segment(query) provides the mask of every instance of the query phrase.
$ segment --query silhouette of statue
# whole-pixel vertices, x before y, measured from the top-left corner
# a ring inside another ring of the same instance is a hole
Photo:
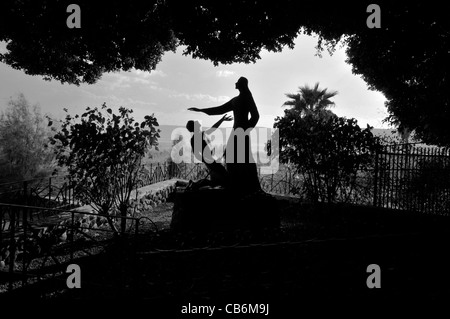
[[[199,188],[203,186],[210,186],[214,187],[219,186],[226,186],[228,182],[228,174],[224,166],[215,159],[213,158],[211,149],[210,149],[207,136],[216,130],[221,125],[223,121],[231,121],[233,117],[225,115],[209,129],[204,131],[201,130],[201,124],[197,121],[191,120],[187,122],[186,127],[189,132],[193,133],[190,142],[193,153],[196,159],[204,163],[209,170],[211,181],[205,179],[194,183],[189,182],[188,189],[191,185],[195,188]]]
[[[245,77],[240,77],[234,86],[240,91],[239,95],[222,105],[214,107],[200,109],[195,107],[187,109],[193,111],[202,112],[208,115],[220,115],[232,111],[234,118],[233,130],[228,140],[226,150],[226,166],[230,179],[230,184],[231,190],[243,195],[261,191],[256,164],[252,156],[250,137],[250,132],[256,125],[259,119],[259,113],[251,92],[248,87],[248,81]]]

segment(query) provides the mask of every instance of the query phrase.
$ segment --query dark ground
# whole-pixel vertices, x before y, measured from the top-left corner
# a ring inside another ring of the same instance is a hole
[[[110,243],[104,254],[75,260],[82,270],[82,289],[66,289],[65,274],[42,284],[17,290],[11,298],[35,298],[53,303],[89,300],[118,299],[131,301],[138,307],[152,311],[158,308],[180,315],[182,305],[214,305],[223,307],[230,303],[270,304],[270,314],[275,317],[282,312],[301,313],[302,308],[317,303],[323,306],[338,303],[341,307],[350,309],[358,305],[382,306],[387,304],[446,303],[450,295],[449,224],[449,217],[424,216],[365,207],[338,205],[315,208],[292,201],[280,200],[281,212],[281,228],[274,230],[225,232],[205,235],[185,234],[174,234],[167,230],[162,230],[157,234],[149,232],[129,239]],[[366,269],[372,263],[381,267],[381,289],[368,289],[366,282],[369,274]]]

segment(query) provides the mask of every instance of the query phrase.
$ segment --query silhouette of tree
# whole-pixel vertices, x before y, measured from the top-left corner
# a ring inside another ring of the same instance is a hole
[[[190,54],[195,58],[207,59],[216,64],[256,62],[262,49],[278,52],[287,47],[292,48],[299,33],[318,35],[318,54],[326,48],[332,53],[338,43],[344,44],[353,73],[361,75],[371,89],[383,92],[390,116],[388,120],[397,125],[401,123],[415,132],[416,136],[428,142],[450,146],[450,132],[447,128],[450,121],[450,97],[447,93],[450,82],[450,68],[446,67],[450,48],[450,22],[447,12],[427,2],[407,1],[376,1],[381,9],[381,29],[367,27],[367,8],[371,1],[343,1],[328,3],[287,0],[272,1],[198,0],[187,1],[159,0],[124,2],[120,0],[76,1],[81,9],[81,29],[69,29],[66,25],[68,0],[56,1],[10,0],[3,3],[0,12],[0,41],[7,42],[7,52],[0,54],[0,61],[29,74],[74,84],[94,83],[106,72],[135,69],[153,71],[164,53],[182,45],[186,54]]]
[[[48,145],[50,132],[43,123],[44,119],[40,112],[38,105],[31,106],[23,94],[19,94],[16,99],[11,99],[8,103],[8,108],[0,116],[0,181],[22,180],[28,179],[42,175],[50,174],[54,157]]]
[[[325,202],[348,201],[354,197],[363,194],[364,190],[360,182],[358,172],[373,170],[374,155],[380,146],[378,138],[374,137],[369,126],[364,129],[360,128],[355,119],[348,119],[336,116],[326,119],[320,118],[311,114],[301,117],[300,113],[285,109],[284,117],[276,117],[274,127],[280,130],[280,159],[282,163],[288,163],[293,165],[297,173],[303,175],[303,188],[308,198],[314,202]]]
[[[287,97],[291,99],[283,103],[283,106],[292,106],[292,109],[300,113],[302,117],[310,115],[315,116],[322,118],[327,118],[336,114],[326,108],[336,105],[330,99],[338,94],[338,91],[327,92],[327,89],[319,89],[319,83],[316,83],[313,88],[312,88],[307,85],[299,88],[299,93],[294,94],[290,93],[286,94]]]
[[[96,82],[104,72],[136,69],[146,71],[153,71],[165,52],[174,50],[181,44],[184,48],[184,54],[189,54],[196,58],[207,59],[215,64],[248,63],[258,60],[262,49],[279,53],[284,47],[293,48],[295,39],[301,31],[306,34],[317,33],[320,37],[318,48],[332,48],[343,36],[366,29],[366,9],[369,2],[328,4],[304,3],[295,0],[265,1],[243,1],[229,0],[223,1],[195,0],[191,1],[157,0],[125,2],[120,0],[76,1],[81,10],[81,28],[67,28],[67,7],[73,1],[61,0],[56,2],[24,0],[10,0],[4,3],[0,12],[0,41],[6,41],[8,52],[0,55],[0,61],[32,75],[41,75],[45,78],[75,84]]]
[[[447,62],[450,49],[450,22],[443,12],[434,5],[424,2],[412,2],[408,4],[400,2],[390,5],[380,4],[382,11],[382,21],[383,27],[377,32],[363,32],[347,38],[347,62],[352,65],[353,73],[361,75],[371,89],[383,92],[387,100],[386,104],[389,114],[388,121],[397,126],[406,127],[414,132],[416,138],[429,143],[435,143],[439,145],[450,145],[450,129],[448,131],[450,99],[447,93],[450,79],[450,69]]]
[[[100,111],[97,107],[92,109],[88,107],[85,113],[74,117],[67,115],[65,121],[61,121],[63,127],[51,138],[51,142],[55,147],[55,152],[58,162],[62,166],[66,166],[71,180],[75,186],[75,192],[78,198],[86,204],[90,204],[95,211],[106,217],[113,231],[118,232],[111,216],[114,208],[119,211],[121,216],[127,216],[131,204],[130,200],[131,193],[137,186],[143,169],[142,162],[146,152],[153,146],[157,149],[159,133],[157,119],[152,115],[147,115],[142,123],[135,122],[131,116],[132,110],[120,106],[118,114],[114,114],[110,108],[103,104]],[[125,219],[122,219],[121,230],[125,231]],[[107,114],[102,114],[105,109]],[[49,125],[53,124],[50,120]]]

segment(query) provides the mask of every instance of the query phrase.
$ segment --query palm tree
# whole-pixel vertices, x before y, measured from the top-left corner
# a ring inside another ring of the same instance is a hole
[[[319,89],[319,83],[317,82],[312,89],[307,85],[299,88],[299,93],[294,94],[289,92],[286,96],[292,100],[284,102],[283,106],[292,106],[294,111],[300,112],[301,116],[311,115],[320,117],[325,118],[336,115],[331,111],[326,108],[332,107],[336,104],[329,99],[339,94],[337,91],[327,92],[327,89]]]

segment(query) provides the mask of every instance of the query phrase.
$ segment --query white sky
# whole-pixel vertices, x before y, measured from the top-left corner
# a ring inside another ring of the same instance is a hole
[[[42,113],[47,113],[56,118],[66,116],[62,108],[68,108],[71,115],[83,113],[86,107],[100,107],[103,102],[115,110],[122,106],[133,109],[135,119],[142,120],[145,115],[154,113],[160,125],[184,125],[189,119],[199,119],[204,126],[210,126],[218,120],[219,116],[209,117],[201,113],[187,111],[188,107],[207,107],[220,105],[238,94],[234,84],[240,76],[245,76],[249,81],[249,85],[261,116],[258,126],[272,127],[275,117],[283,115],[283,104],[287,99],[284,93],[296,93],[299,86],[310,85],[320,82],[320,88],[327,88],[331,91],[336,90],[340,93],[332,99],[337,104],[333,110],[337,115],[357,118],[359,126],[364,127],[368,124],[377,128],[388,128],[382,121],[388,114],[384,105],[385,97],[379,92],[369,91],[364,81],[351,73],[351,66],[345,63],[345,50],[339,47],[332,56],[323,51],[322,58],[315,56],[317,42],[316,38],[301,35],[297,38],[294,50],[285,49],[280,53],[261,52],[261,59],[254,64],[238,64],[214,66],[210,61],[199,60],[182,54],[182,47],[175,53],[169,52],[164,55],[156,70],[151,73],[138,71],[105,74],[95,85],[63,85],[56,81],[45,81],[39,76],[30,76],[21,71],[15,70],[0,62],[0,111],[5,110],[8,100],[22,92],[31,104],[39,103]],[[5,50],[5,43],[0,43],[0,52]],[[224,126],[230,126],[232,122],[227,122]]]

